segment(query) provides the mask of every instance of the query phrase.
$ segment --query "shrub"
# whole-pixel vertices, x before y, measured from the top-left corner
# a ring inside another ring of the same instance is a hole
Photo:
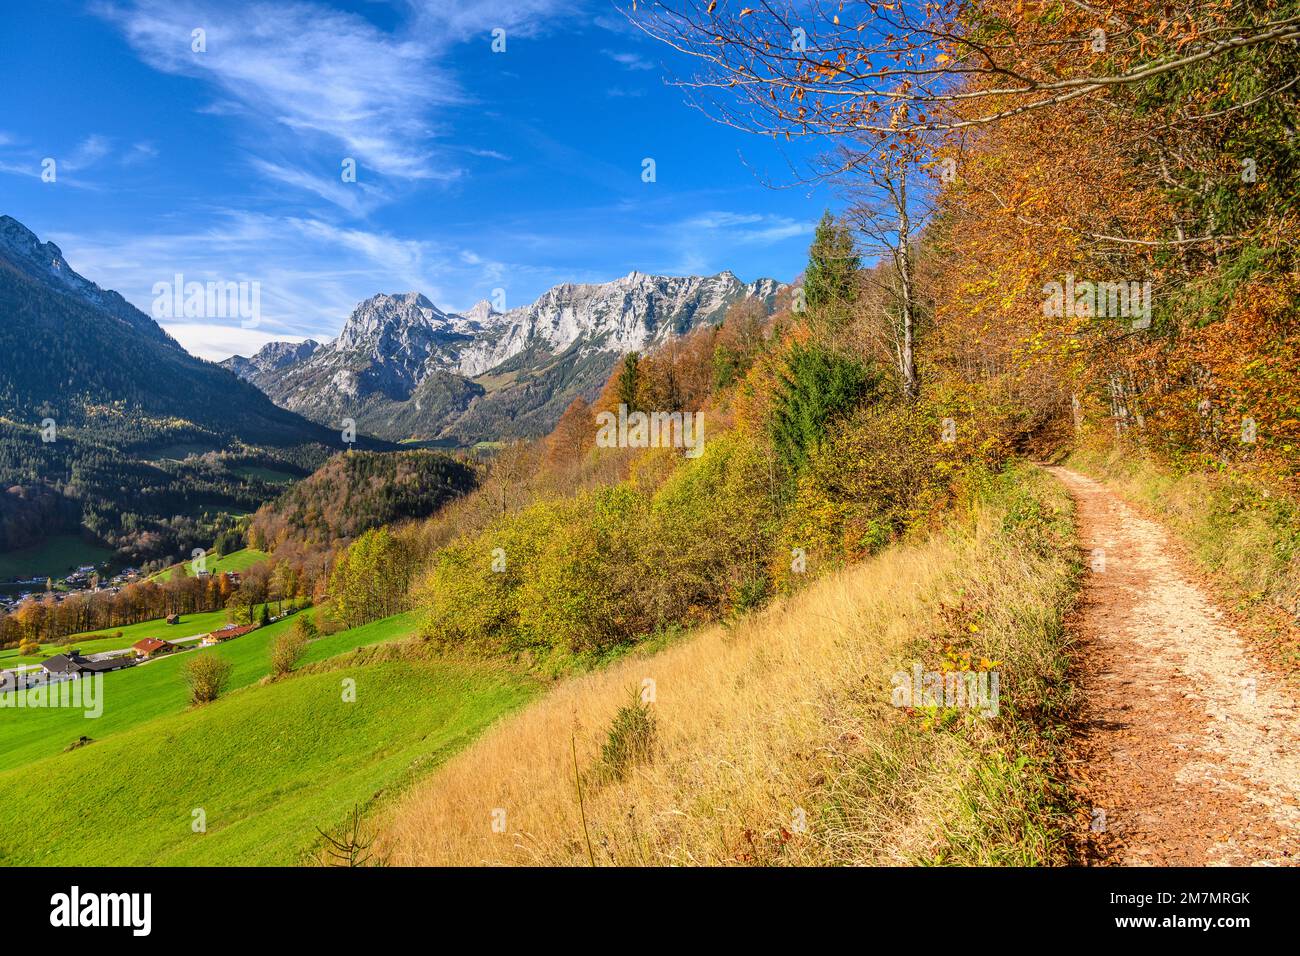
[[[188,661],[182,672],[189,688],[192,704],[199,705],[215,701],[225,689],[233,668],[229,661],[212,653],[200,653]]]
[[[271,653],[272,676],[278,678],[291,673],[301,657],[306,647],[307,639],[301,629],[295,627],[278,635],[272,646]]]
[[[521,639],[532,646],[553,641],[576,653],[599,652],[634,639],[650,627],[641,593],[640,555],[641,533],[645,526],[645,498],[624,484],[577,497],[558,510],[564,533],[550,536],[536,554],[530,574],[525,577],[517,593],[518,626]]]
[[[481,533],[464,536],[445,549],[419,588],[419,601],[425,610],[424,633],[429,637],[454,643],[467,642],[490,647],[518,649],[528,643],[520,638],[518,591],[526,576],[532,573],[539,554],[549,544],[571,533],[563,524],[564,515],[559,502],[541,501],[515,514],[503,515]],[[540,635],[539,644],[552,644],[554,635]]]
[[[407,539],[385,526],[365,533],[337,556],[329,578],[328,587],[335,614],[350,628],[389,616],[404,609],[406,596],[415,567],[415,557]]]
[[[799,547],[811,558],[834,565],[876,552],[901,532],[940,510],[966,449],[941,440],[941,420],[938,413],[922,404],[867,408],[844,420],[811,455],[804,473],[798,479],[796,494],[782,532],[782,555]]]
[[[656,494],[651,505],[650,524],[643,536],[644,566],[654,571],[645,575],[642,586],[653,626],[700,623],[754,592],[754,580],[766,576],[775,525],[776,506],[769,454],[751,438],[734,433],[710,440],[699,458],[683,463]]]
[[[297,616],[294,623],[294,631],[300,637],[304,644],[319,637],[320,633],[310,614],[304,611]]]
[[[653,750],[657,735],[657,722],[649,704],[642,700],[637,689],[632,687],[629,701],[619,708],[608,732],[606,741],[602,748],[602,769],[607,779],[622,780],[632,767],[650,762],[653,756]]]

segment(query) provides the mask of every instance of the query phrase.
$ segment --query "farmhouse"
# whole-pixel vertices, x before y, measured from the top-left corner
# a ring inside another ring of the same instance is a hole
[[[253,624],[240,626],[229,624],[208,634],[201,643],[206,646],[216,644],[248,633],[256,629],[257,625]]]
[[[130,655],[122,655],[96,660],[85,657],[73,650],[66,654],[56,655],[42,662],[42,669],[51,675],[60,675],[79,676],[86,673],[102,673],[128,667],[135,663],[135,658]]]
[[[145,658],[156,656],[170,652],[176,649],[176,645],[164,640],[156,638],[145,638],[132,644],[132,649],[136,652],[137,656]]]

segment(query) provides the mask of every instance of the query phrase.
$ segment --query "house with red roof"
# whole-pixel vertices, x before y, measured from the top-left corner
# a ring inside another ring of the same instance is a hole
[[[137,656],[146,658],[168,653],[176,649],[176,645],[164,640],[156,638],[144,638],[134,643],[132,647]]]

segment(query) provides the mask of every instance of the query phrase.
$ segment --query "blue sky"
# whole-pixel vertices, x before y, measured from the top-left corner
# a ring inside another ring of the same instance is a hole
[[[0,118],[0,209],[62,248],[73,268],[149,312],[153,285],[181,272],[187,281],[258,281],[263,313],[257,328],[243,329],[238,321],[163,321],[164,326],[195,354],[217,359],[277,339],[334,336],[356,301],[378,292],[420,290],[445,309],[463,309],[503,288],[507,307],[525,304],[559,281],[607,281],[627,273],[710,274],[729,268],[746,281],[765,275],[788,281],[801,270],[814,223],[833,199],[824,188],[769,188],[762,180],[795,184],[790,166],[810,159],[809,145],[780,144],[721,126],[687,104],[683,91],[664,82],[691,66],[631,26],[611,0],[404,0],[343,3],[208,0],[47,0],[39,4],[6,4],[0,20],[5,52],[0,68],[7,108]],[[340,164],[349,156],[357,161],[357,183],[343,183]],[[57,181],[41,181],[41,161],[56,159]],[[492,30],[505,30],[505,53],[492,52]],[[655,160],[656,182],[642,182],[643,159]],[[205,30],[206,52],[193,52],[193,30]]]

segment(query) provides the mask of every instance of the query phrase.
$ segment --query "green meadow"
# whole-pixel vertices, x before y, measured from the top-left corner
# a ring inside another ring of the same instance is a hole
[[[292,617],[213,647],[170,655],[125,670],[106,674],[103,683],[103,715],[89,720],[78,710],[55,708],[30,709],[0,708],[0,771],[23,766],[41,758],[57,754],[84,735],[98,741],[159,719],[188,709],[188,692],[180,669],[196,654],[212,654],[228,659],[233,666],[229,686],[231,690],[255,683],[270,672],[269,652],[276,636],[295,622]],[[414,615],[409,612],[312,641],[304,654],[303,663],[318,661],[355,648],[405,637],[414,630]]]
[[[252,565],[269,558],[266,552],[250,548],[246,548],[217,557],[209,556],[206,560],[206,570],[213,574],[232,572],[242,572]],[[149,580],[161,582],[169,580],[180,565],[173,565],[151,576]]]
[[[0,710],[0,865],[290,864],[312,861],[322,842],[317,830],[336,831],[355,807],[385,797],[456,752],[496,718],[531,698],[532,683],[487,664],[394,655],[350,655],[354,649],[409,636],[415,628],[410,612],[311,642],[302,664],[325,661],[319,668],[267,683],[269,643],[293,618],[197,653],[225,656],[235,666],[229,691],[214,704],[189,707],[180,666],[193,654],[178,655],[105,676],[103,717],[91,721],[73,710]],[[66,745],[84,734],[93,739],[89,745],[65,752]],[[355,700],[345,700],[343,679],[355,681]],[[202,811],[205,830],[195,832],[196,811]]]
[[[98,565],[107,560],[113,553],[110,549],[87,543],[77,535],[57,535],[46,538],[34,545],[0,553],[0,580],[7,580],[18,577],[26,578],[34,576],[60,578],[81,565]]]

